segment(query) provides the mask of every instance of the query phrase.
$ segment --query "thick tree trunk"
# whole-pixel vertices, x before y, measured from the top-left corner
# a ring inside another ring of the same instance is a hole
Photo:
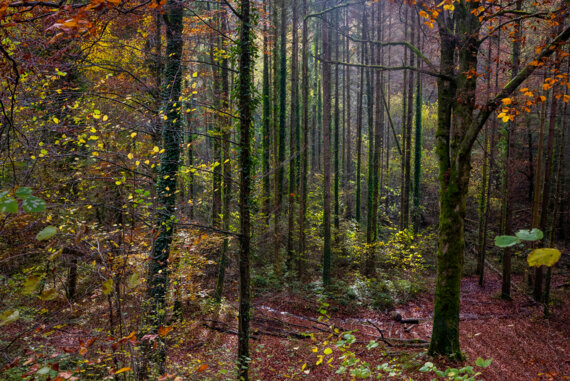
[[[183,8],[179,2],[169,0],[166,6],[167,12],[165,17],[166,25],[166,57],[163,88],[163,107],[165,118],[162,135],[164,151],[162,155],[158,175],[157,191],[159,208],[155,228],[157,235],[153,246],[148,268],[148,293],[150,300],[147,309],[147,327],[152,332],[157,332],[160,326],[164,324],[166,311],[166,298],[168,283],[168,259],[175,226],[175,208],[178,171],[180,156],[181,122],[180,108],[177,104],[181,95],[182,73],[182,56],[183,42],[182,38],[183,24]],[[166,353],[163,342],[158,347],[158,354],[149,350],[147,360],[154,360],[160,373],[164,373],[164,364],[166,357]]]

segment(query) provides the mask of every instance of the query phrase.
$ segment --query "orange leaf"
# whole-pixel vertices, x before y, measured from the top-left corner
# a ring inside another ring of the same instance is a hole
[[[125,367],[120,369],[116,372],[115,371],[115,375],[118,374],[129,371],[132,369],[129,367]]]
[[[202,364],[197,370],[197,372],[202,372],[204,371],[209,367],[208,364]]]
[[[165,337],[169,332],[173,330],[173,328],[171,326],[167,327],[161,326],[158,331],[158,332],[161,337]]]
[[[512,99],[508,98],[503,98],[505,99],[502,99],[503,104],[506,105],[510,105],[512,103]]]

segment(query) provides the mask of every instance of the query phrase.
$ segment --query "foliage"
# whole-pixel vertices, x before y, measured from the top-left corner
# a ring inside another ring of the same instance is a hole
[[[481,372],[475,372],[473,366],[467,366],[460,368],[446,368],[445,371],[440,370],[431,362],[426,362],[420,369],[421,372],[427,373],[431,372],[435,373],[437,377],[447,380],[453,380],[458,381],[460,380],[473,381],[477,380],[477,377],[481,375]],[[492,359],[485,360],[479,357],[476,361],[476,366],[484,369],[490,366],[492,362]]]

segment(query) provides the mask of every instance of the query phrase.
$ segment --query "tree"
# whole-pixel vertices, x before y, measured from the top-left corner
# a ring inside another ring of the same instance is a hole
[[[541,62],[551,56],[556,49],[570,37],[570,27],[566,29],[552,40],[547,46],[492,98],[476,111],[475,97],[477,88],[477,80],[473,74],[477,72],[478,52],[480,45],[479,34],[480,24],[477,3],[462,1],[454,5],[454,12],[449,6],[438,14],[440,46],[440,68],[438,82],[438,123],[436,135],[436,151],[439,163],[440,209],[437,261],[437,273],[434,305],[433,328],[429,350],[431,355],[443,355],[458,358],[462,357],[459,342],[459,328],[460,284],[464,255],[464,233],[465,209],[471,165],[471,150],[480,130],[493,111],[500,105],[501,101],[513,93],[537,68],[532,62]]]

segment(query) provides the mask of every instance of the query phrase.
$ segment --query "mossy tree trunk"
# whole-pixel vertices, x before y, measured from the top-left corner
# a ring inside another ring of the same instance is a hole
[[[147,314],[147,327],[149,331],[156,333],[165,320],[166,310],[166,296],[168,284],[168,259],[176,221],[175,210],[177,178],[180,156],[181,124],[181,105],[179,101],[181,93],[182,76],[183,22],[183,5],[177,1],[169,0],[166,5],[165,21],[166,25],[166,52],[164,78],[162,93],[162,108],[166,119],[163,125],[162,138],[164,151],[162,155],[158,175],[157,191],[158,197],[158,209],[155,227],[157,236],[153,246],[148,269],[148,294],[150,298]],[[158,344],[158,352],[148,353],[148,359],[155,362],[160,373],[164,373],[164,365],[166,354],[163,342]]]
[[[433,328],[429,350],[430,355],[442,355],[457,359],[462,358],[459,341],[460,282],[464,256],[464,230],[465,208],[471,164],[471,149],[486,121],[503,99],[509,96],[536,70],[536,66],[528,64],[491,99],[474,114],[476,86],[476,76],[469,74],[476,72],[477,64],[479,22],[472,10],[478,3],[461,1],[457,3],[452,18],[448,11],[442,12],[438,18],[440,41],[440,75],[438,79],[438,124],[436,134],[436,152],[439,164],[440,202],[436,286],[434,302]],[[534,58],[539,62],[553,54],[558,45],[570,38],[570,26],[560,34]],[[455,74],[456,63],[458,68]]]

